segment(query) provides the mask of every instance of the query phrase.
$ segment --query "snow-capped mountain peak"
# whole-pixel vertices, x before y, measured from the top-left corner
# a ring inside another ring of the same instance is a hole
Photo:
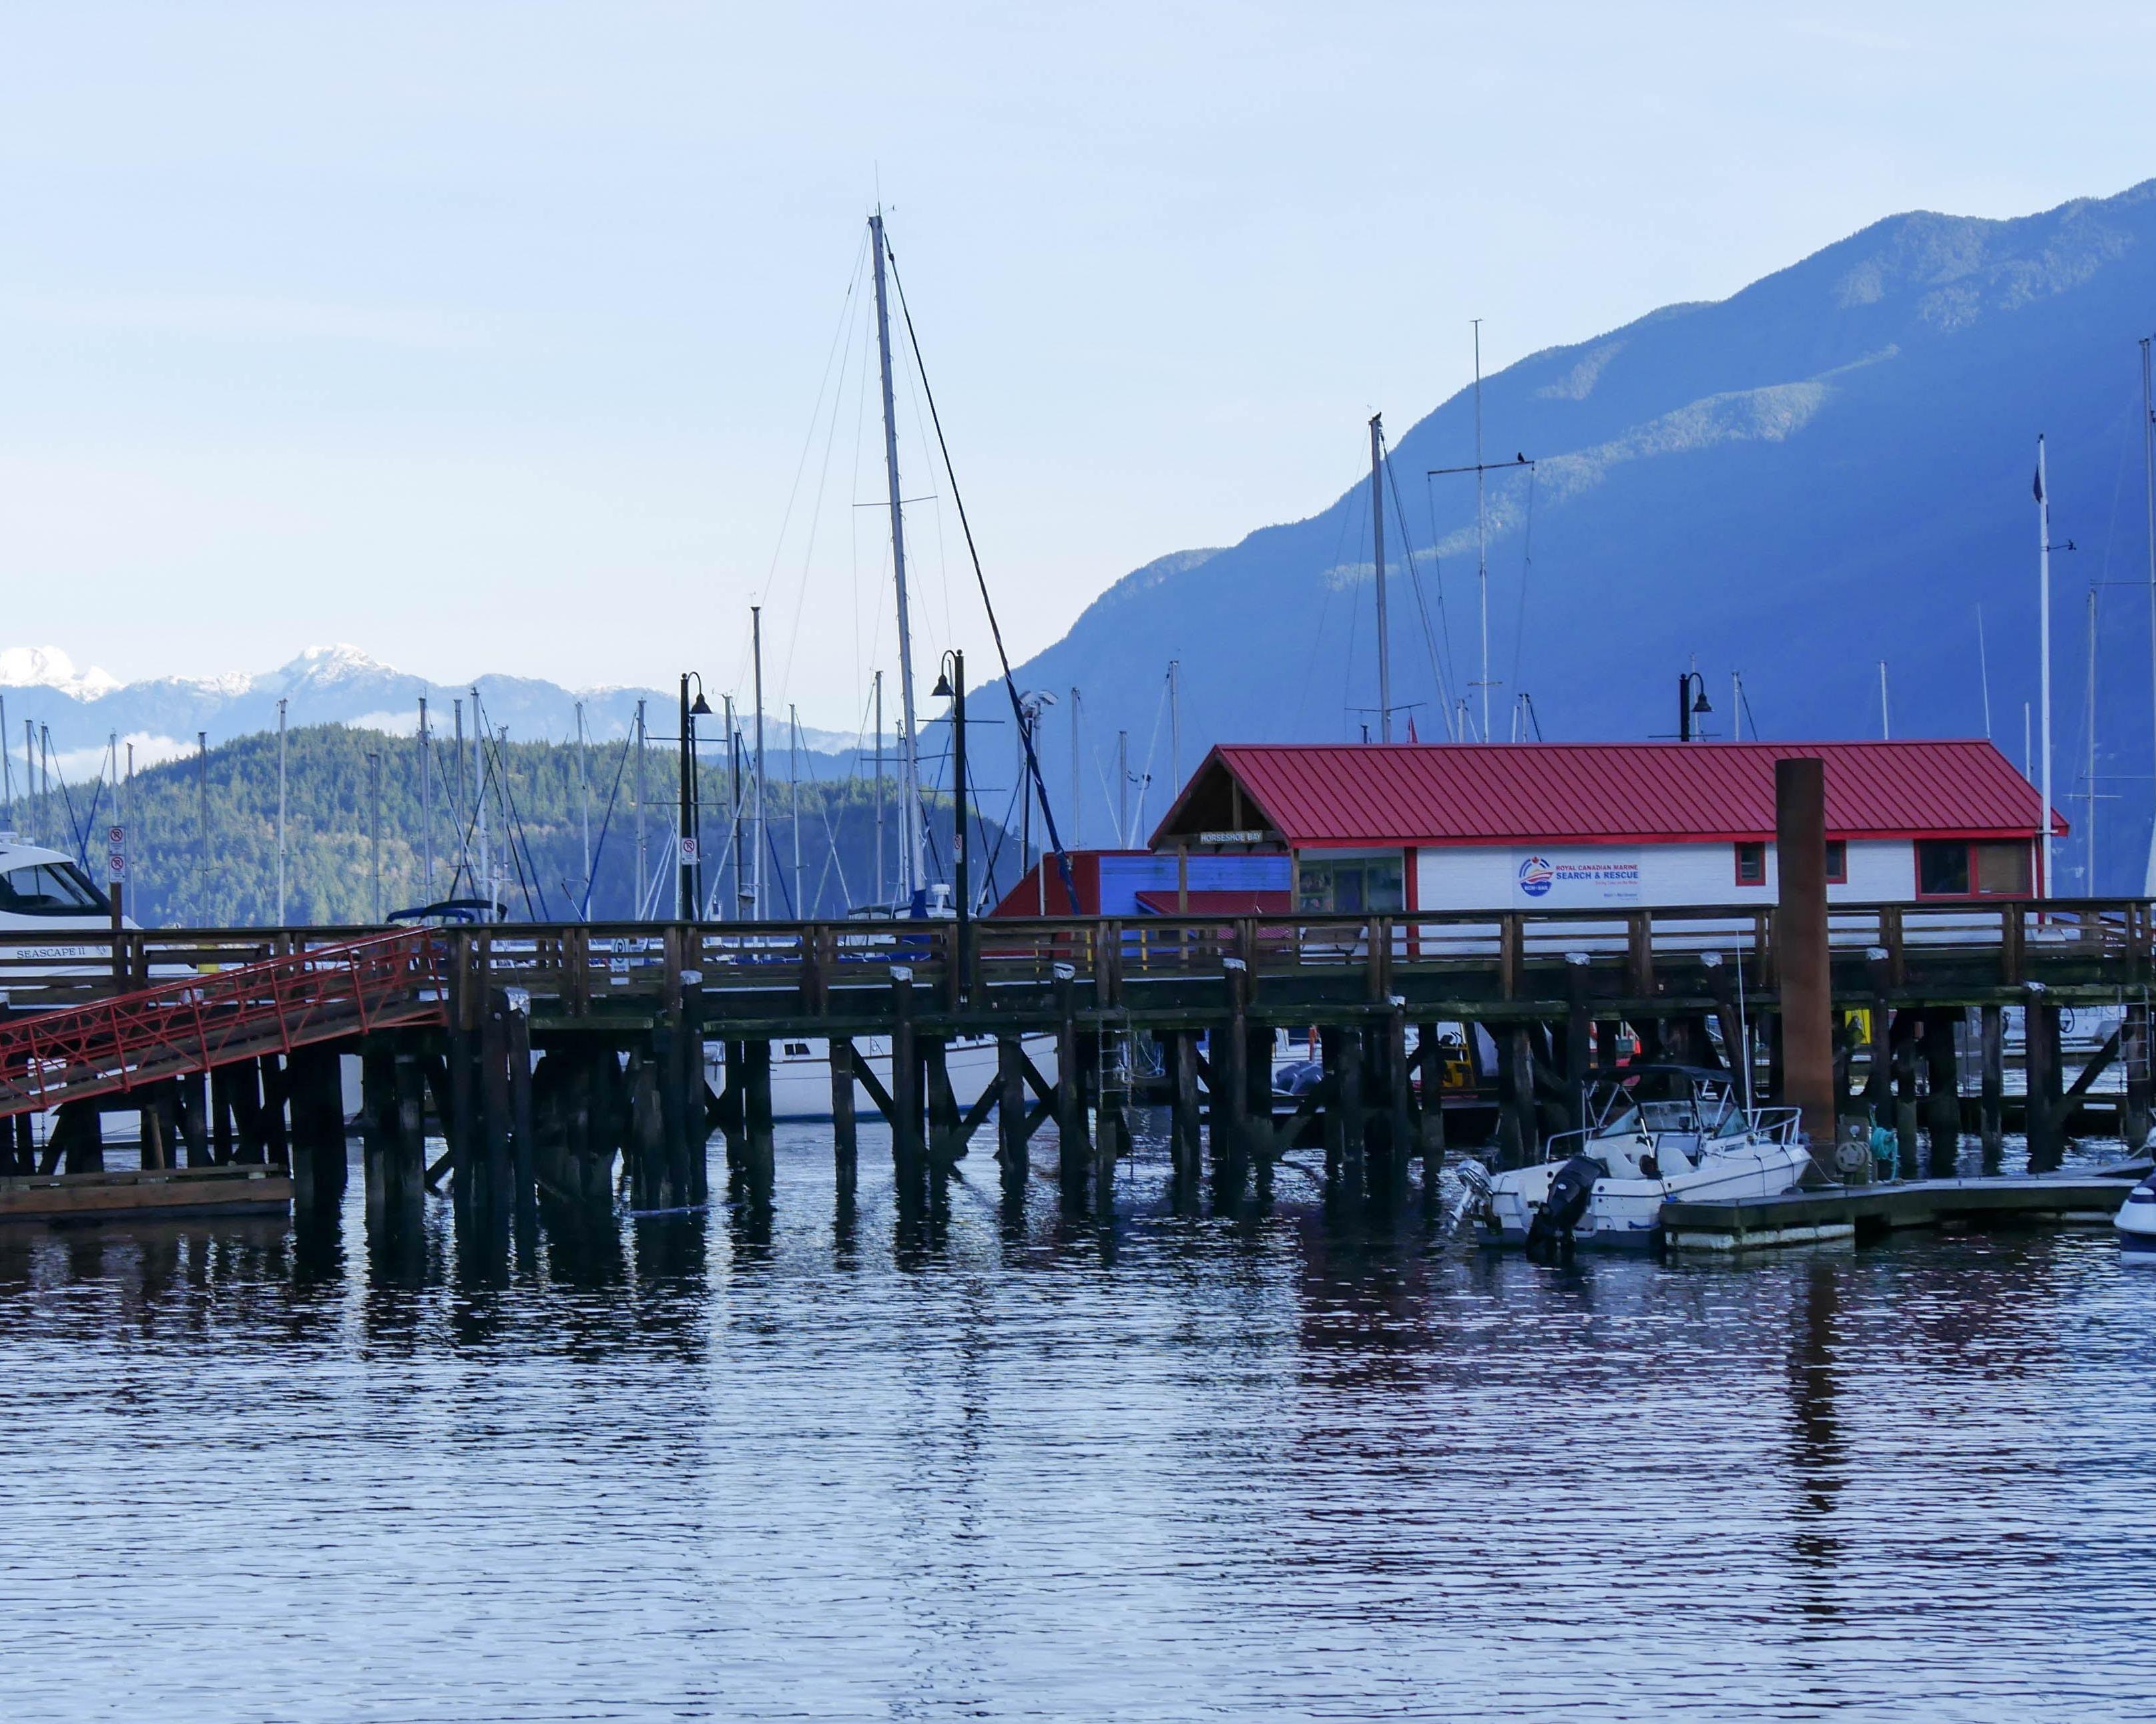
[[[357,646],[341,642],[329,646],[310,646],[274,674],[289,686],[304,684],[318,688],[335,685],[357,679],[397,675],[395,670],[377,659]]]
[[[118,679],[95,666],[79,674],[70,657],[59,647],[49,646],[0,648],[0,686],[49,688],[78,700],[95,700],[121,686]]]

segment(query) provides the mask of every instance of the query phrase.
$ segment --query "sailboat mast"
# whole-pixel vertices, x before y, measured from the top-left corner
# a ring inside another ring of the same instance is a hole
[[[588,753],[583,702],[578,700],[574,706],[577,746],[576,761],[581,824],[583,897],[582,920],[588,920],[592,886],[593,864],[590,819],[590,789],[587,761]]]
[[[1976,608],[1979,650],[1979,671],[1985,739],[1990,741],[1993,734],[1993,722],[1989,687],[1988,654],[1983,608],[1980,603]]]
[[[875,876],[870,902],[881,899],[886,890],[885,842],[883,723],[882,697],[883,674],[880,669],[874,673],[873,690],[875,740],[875,776],[874,793],[875,849]]]
[[[1180,767],[1179,659],[1171,659],[1168,667],[1168,683],[1171,737],[1171,779],[1179,793],[1182,782]]]
[[[2152,664],[2152,707],[2156,709],[2156,391],[2152,390],[2151,337],[2140,340],[2143,414],[2145,489],[2149,571],[2149,608]],[[2144,878],[2144,892],[2156,896],[2156,818],[2153,818],[2148,854]],[[2152,748],[2156,751],[2156,729],[2152,729]],[[2156,752],[2152,752],[2152,770],[2156,770]]]
[[[485,729],[476,686],[473,685],[468,691],[471,703],[473,798],[477,830],[480,895],[485,901],[484,919],[490,923],[495,920],[493,874],[486,808],[483,741]],[[677,906],[677,914],[685,917],[689,912]]]
[[[760,605],[752,607],[754,711],[754,760],[751,794],[754,849],[752,875],[754,893],[753,920],[767,920],[764,867],[766,841],[766,819],[763,792],[765,778],[765,747]]]
[[[896,431],[893,375],[887,302],[885,230],[880,209],[870,218],[875,289],[900,659],[901,810],[901,896],[909,900],[924,883],[925,863],[921,816],[920,787],[901,500]]]
[[[2035,492],[2039,511],[2040,543],[2040,647],[2041,757],[2039,762],[2041,803],[2039,813],[2041,870],[2040,896],[2053,895],[2051,810],[2054,806],[2051,778],[2052,750],[2051,586],[2048,500],[2044,436],[2040,434]]]
[[[1486,555],[1486,526],[1479,336],[1481,318],[1472,320],[1474,334],[1474,394],[1476,481],[1481,644],[1481,735],[1486,744],[1490,739],[1490,662],[1489,596]]]
[[[1075,685],[1070,688],[1071,741],[1072,828],[1071,844],[1074,849],[1082,848],[1082,795],[1081,716],[1081,690]]]
[[[644,920],[648,868],[648,843],[645,821],[646,789],[645,781],[646,702],[639,699],[636,704],[634,752],[635,772],[633,788],[635,821],[636,889],[632,915],[634,920]]]
[[[287,905],[287,700],[281,697],[277,703],[278,726],[278,782],[277,846],[277,926],[285,926]]]
[[[1377,644],[1381,741],[1392,742],[1388,617],[1383,527],[1383,438],[1381,414],[1373,414],[1368,422],[1371,461],[1370,481],[1376,608]]]
[[[2095,872],[2097,852],[2096,841],[2097,762],[2097,588],[2092,583],[2087,593],[2087,737],[2085,858],[2084,895],[2096,894]]]
[[[434,898],[434,868],[431,808],[431,736],[426,696],[418,699],[418,747],[421,784],[423,850],[423,865],[425,898],[430,902]]]

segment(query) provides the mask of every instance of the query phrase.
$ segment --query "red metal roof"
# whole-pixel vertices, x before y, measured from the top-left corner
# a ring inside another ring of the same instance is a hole
[[[1532,841],[1651,843],[1772,839],[1774,834],[1774,761],[1792,756],[1824,758],[1828,834],[1839,839],[1930,836],[2031,837],[2037,832],[2037,793],[1990,742],[1981,741],[1795,743],[1220,745],[1207,757],[1153,836],[1157,845],[1177,837],[1184,803],[1217,763],[1229,772],[1291,846],[1432,846]]]

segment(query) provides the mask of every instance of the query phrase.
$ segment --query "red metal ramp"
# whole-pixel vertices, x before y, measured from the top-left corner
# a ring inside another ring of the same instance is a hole
[[[56,1107],[64,1102],[126,1091],[161,1080],[379,1029],[446,1021],[443,954],[438,938],[429,930],[408,930],[309,950],[255,964],[171,979],[151,988],[79,1007],[34,1014],[0,1027],[0,1116]]]

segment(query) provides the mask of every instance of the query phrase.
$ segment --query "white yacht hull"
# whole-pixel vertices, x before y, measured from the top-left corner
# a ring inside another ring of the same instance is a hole
[[[2120,1247],[2122,1264],[2156,1268],[2156,1176],[2132,1190],[2114,1218],[2114,1230]]]
[[[1763,1142],[1708,1156],[1697,1169],[1668,1179],[1604,1178],[1594,1182],[1586,1211],[1572,1231],[1575,1246],[1593,1249],[1650,1249],[1658,1239],[1662,1205],[1670,1201],[1740,1201],[1779,1195],[1794,1188],[1810,1158],[1802,1143]],[[1562,1163],[1552,1162],[1493,1177],[1484,1228],[1486,1243],[1521,1247]]]
[[[775,1121],[828,1121],[833,1118],[829,1041],[821,1038],[774,1042],[772,1062],[773,1116]],[[995,1085],[998,1065],[997,1043],[992,1037],[953,1039],[947,1050],[947,1066],[956,1099],[962,1107],[971,1107]],[[882,1036],[856,1039],[854,1046],[887,1094],[892,1081],[889,1039]],[[1046,1082],[1055,1083],[1058,1075],[1055,1036],[1038,1034],[1020,1039],[1026,1055]],[[716,1043],[705,1046],[706,1075],[715,1091],[724,1090],[722,1047]],[[856,1080],[854,1102],[858,1116],[870,1121],[880,1116],[868,1090]]]

